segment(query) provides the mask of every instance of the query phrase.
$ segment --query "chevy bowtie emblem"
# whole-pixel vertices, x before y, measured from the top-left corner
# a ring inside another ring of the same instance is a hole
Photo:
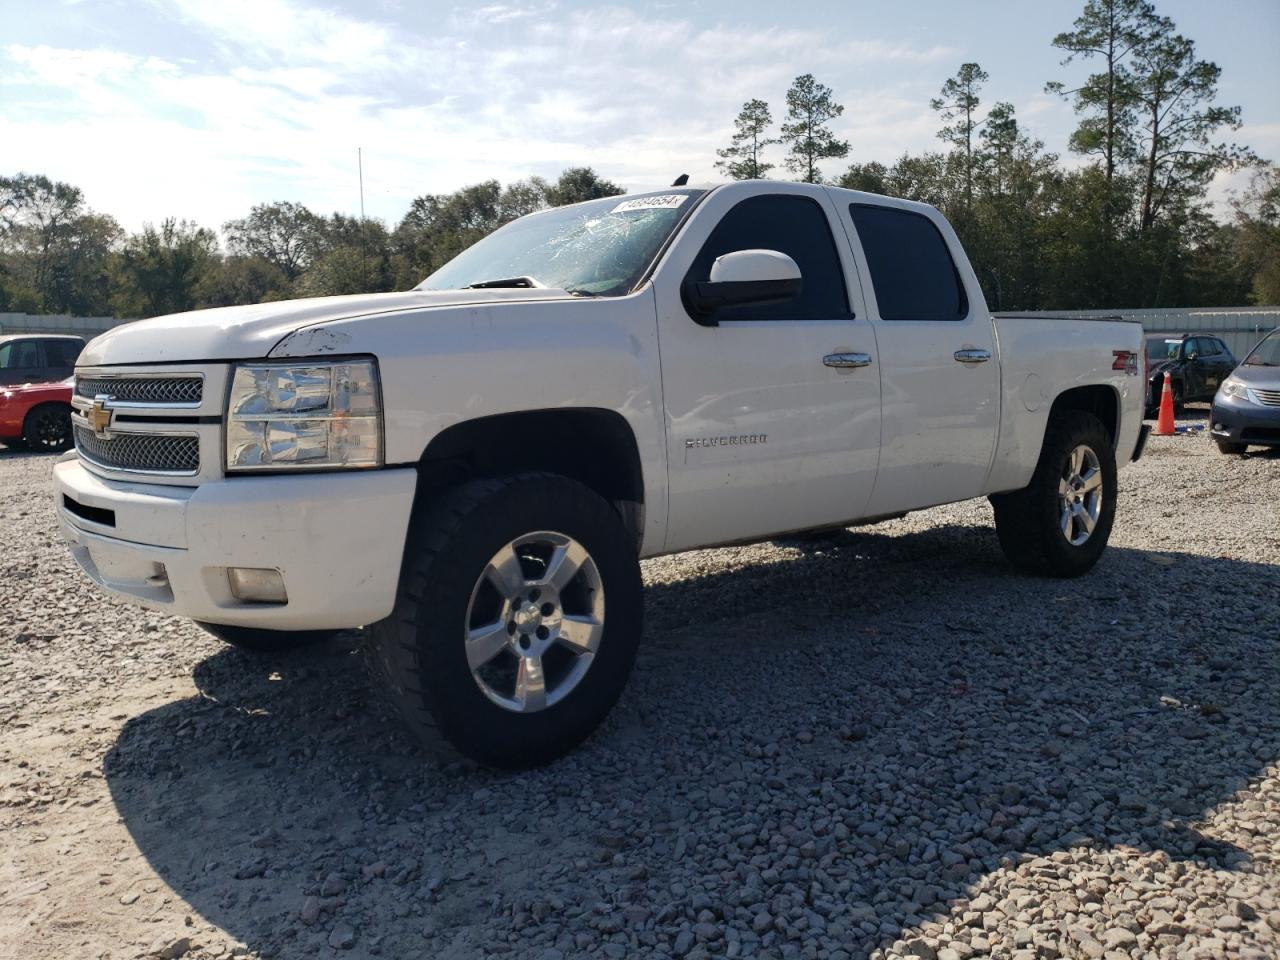
[[[105,436],[111,423],[112,417],[112,411],[106,405],[111,398],[107,396],[97,396],[94,401],[92,407],[87,411],[86,419],[96,435],[100,437]]]

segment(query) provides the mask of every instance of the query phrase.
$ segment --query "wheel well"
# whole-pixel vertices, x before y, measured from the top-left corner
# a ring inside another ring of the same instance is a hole
[[[623,416],[612,410],[593,408],[563,408],[502,414],[474,419],[450,426],[431,440],[418,463],[419,481],[414,507],[442,489],[467,480],[526,471],[546,471],[570,477],[589,487],[617,507],[638,541],[643,524],[644,487],[640,456],[634,433]]]
[[[1055,417],[1068,410],[1076,410],[1091,413],[1099,419],[1107,431],[1113,446],[1117,441],[1119,404],[1116,392],[1112,387],[1105,385],[1095,385],[1073,388],[1065,391],[1056,398],[1051,408],[1049,420],[1053,421]]]

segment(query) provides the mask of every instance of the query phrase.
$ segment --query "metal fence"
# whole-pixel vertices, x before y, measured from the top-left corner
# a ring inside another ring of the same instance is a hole
[[[89,339],[107,330],[131,321],[109,317],[75,317],[67,315],[33,315],[22,313],[0,313],[0,334],[28,333],[45,334],[68,334],[79,335]]]
[[[1033,311],[1018,313],[1024,316],[1065,317],[1112,315],[1140,321],[1146,333],[1155,334],[1209,333],[1220,337],[1238,359],[1242,359],[1265,334],[1280,325],[1280,305],[1230,308],[1157,308],[1138,310]]]
[[[1025,316],[1066,317],[1113,315],[1140,320],[1146,333],[1211,333],[1222,338],[1237,358],[1242,358],[1262,336],[1280,324],[1280,306],[1229,308],[1165,308],[1138,310],[1032,311],[1018,313]],[[0,333],[30,333],[75,334],[91,338],[113,327],[131,321],[107,317],[74,317],[63,315],[32,315],[20,313],[0,313]]]

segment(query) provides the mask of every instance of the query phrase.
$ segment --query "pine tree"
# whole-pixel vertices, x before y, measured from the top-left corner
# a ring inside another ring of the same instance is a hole
[[[752,99],[745,103],[735,121],[735,132],[730,146],[716,151],[722,159],[715,162],[716,167],[725,171],[733,180],[761,179],[775,165],[761,161],[761,152],[766,147],[781,142],[776,138],[768,138],[767,132],[773,121],[768,103],[759,99]]]
[[[978,94],[980,87],[988,78],[988,74],[976,63],[969,62],[962,65],[956,75],[945,82],[941,90],[941,97],[931,99],[931,108],[940,113],[943,119],[952,123],[938,131],[938,137],[964,150],[965,210],[972,206],[974,161],[973,156],[973,140],[976,127],[974,116],[980,102]]]
[[[1196,59],[1194,42],[1172,32],[1174,24],[1166,18],[1153,18],[1150,30],[1135,47],[1132,85],[1138,118],[1142,192],[1138,227],[1144,232],[1151,230],[1161,212],[1203,194],[1215,172],[1258,163],[1258,159],[1247,147],[1211,142],[1220,127],[1235,130],[1241,126],[1240,106],[1226,107],[1214,103],[1221,68],[1211,62]]]
[[[781,128],[781,140],[791,146],[785,165],[803,181],[813,183],[821,182],[821,173],[817,165],[818,161],[828,158],[845,158],[849,151],[849,142],[836,139],[826,124],[843,114],[844,107],[832,101],[830,88],[816,82],[812,74],[805,74],[796,78],[787,94],[788,120]]]
[[[1059,33],[1051,43],[1067,53],[1063,67],[1078,59],[1101,58],[1103,71],[1090,75],[1079,87],[1068,89],[1058,81],[1047,83],[1045,90],[1071,100],[1082,120],[1070,137],[1070,147],[1075,153],[1096,155],[1101,159],[1105,185],[1103,212],[1104,235],[1108,243],[1113,236],[1122,201],[1117,196],[1117,177],[1122,166],[1135,155],[1135,100],[1130,62],[1133,51],[1140,41],[1146,23],[1155,16],[1153,6],[1146,0],[1088,0],[1072,31]]]

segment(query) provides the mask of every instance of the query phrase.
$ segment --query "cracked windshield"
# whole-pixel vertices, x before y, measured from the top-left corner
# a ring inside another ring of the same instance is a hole
[[[610,197],[526,216],[510,223],[466,250],[414,288],[421,290],[447,290],[474,287],[553,287],[583,296],[618,296],[631,291],[703,190],[671,189],[664,192],[626,198]]]

